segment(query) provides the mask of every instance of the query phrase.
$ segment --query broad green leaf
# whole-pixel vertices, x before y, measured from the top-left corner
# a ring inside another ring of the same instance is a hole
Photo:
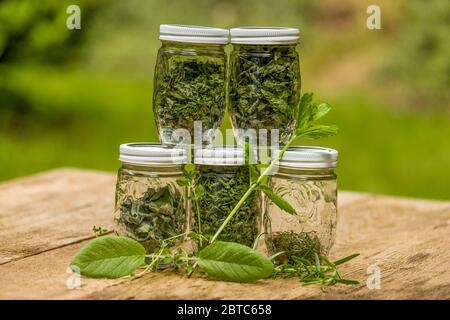
[[[194,172],[196,167],[195,168],[195,164],[191,163],[186,164],[184,166],[184,170],[186,173],[190,173]]]
[[[197,184],[199,185],[196,185],[194,189],[195,193],[195,200],[199,200],[204,194],[205,193],[205,189],[203,185]]]
[[[297,120],[297,129],[301,129],[308,124],[309,120],[310,120],[311,106],[313,95],[313,93],[304,93],[301,98],[299,104],[299,110]]]
[[[317,108],[317,110],[315,114],[314,115],[314,119],[312,120],[317,120],[319,119],[328,113],[331,109],[330,105],[326,103],[321,103]]]
[[[250,165],[248,166],[249,168],[250,180],[250,184],[251,184],[255,183],[258,179],[260,175],[256,165]]]
[[[180,178],[176,180],[177,184],[181,186],[188,186],[190,184],[190,180],[187,178]]]
[[[275,204],[280,208],[288,213],[293,214],[295,214],[295,209],[290,205],[291,204],[274,192],[271,188],[266,185],[260,185],[260,188],[272,201]]]
[[[271,275],[273,271],[273,263],[266,257],[257,251],[238,243],[217,241],[200,250],[198,263],[201,268],[209,275],[213,277],[224,281],[239,282],[253,282]]]
[[[113,236],[104,236],[95,239],[82,247],[70,264],[70,266],[79,268],[81,275],[94,278],[119,278],[130,274],[140,266],[144,265],[146,254],[144,247],[136,241],[130,238]]]
[[[338,130],[337,126],[333,125],[313,125],[309,127],[300,132],[296,132],[299,137],[304,137],[313,139],[317,139],[331,136],[336,135]]]

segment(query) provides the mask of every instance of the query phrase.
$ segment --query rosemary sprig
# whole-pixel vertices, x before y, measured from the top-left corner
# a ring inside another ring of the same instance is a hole
[[[293,256],[290,260],[274,268],[273,277],[281,276],[285,278],[296,277],[305,285],[317,284],[321,286],[322,290],[326,290],[324,287],[338,283],[350,285],[359,284],[359,281],[342,278],[337,268],[337,266],[349,261],[360,254],[354,254],[333,262],[329,261],[326,257],[315,253],[314,256],[314,261],[309,260],[302,257]]]

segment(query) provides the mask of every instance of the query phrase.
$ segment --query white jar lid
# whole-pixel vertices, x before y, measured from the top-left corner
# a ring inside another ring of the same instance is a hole
[[[141,143],[129,143],[120,145],[120,154],[119,161],[126,163],[140,165],[159,165],[182,164],[187,163],[188,161],[186,150],[179,148],[171,148],[165,147],[158,143],[149,143],[143,142]]]
[[[214,44],[227,44],[229,41],[229,31],[225,29],[208,27],[196,26],[183,25],[162,24],[160,27],[160,34],[159,39],[162,40],[181,42],[199,43]]]
[[[279,165],[285,167],[289,167],[311,169],[316,169],[335,168],[337,164],[338,151],[333,149],[318,147],[302,146],[300,147],[293,147],[289,148],[283,155],[279,162]]]
[[[242,147],[234,146],[220,146],[216,147],[200,149],[195,150],[194,155],[194,164],[213,165],[219,166],[228,165],[245,165],[245,160],[244,151]]]
[[[269,44],[294,44],[298,43],[299,37],[299,29],[295,28],[279,27],[241,27],[239,28],[233,28],[230,30],[231,38],[231,43],[236,44]]]

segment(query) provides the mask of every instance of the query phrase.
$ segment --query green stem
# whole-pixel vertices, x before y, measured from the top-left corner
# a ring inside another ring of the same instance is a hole
[[[198,232],[200,234],[202,234],[201,221],[200,210],[199,206],[199,202],[197,196],[195,192],[195,185],[191,183],[192,192],[193,192],[194,205],[196,209],[197,216]],[[200,245],[200,249],[202,246],[202,240],[201,236],[199,240]]]
[[[251,194],[259,185],[262,182],[263,178],[269,174],[276,162],[282,157],[285,152],[289,147],[295,140],[297,137],[296,135],[291,138],[288,142],[277,155],[270,163],[269,165],[258,178],[257,181],[253,183],[232,210],[219,228],[209,243],[213,243],[219,236],[223,230],[229,222],[239,210]]]

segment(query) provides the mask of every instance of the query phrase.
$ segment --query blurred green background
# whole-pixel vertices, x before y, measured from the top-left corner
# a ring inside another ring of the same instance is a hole
[[[44,0],[2,0],[0,7],[0,181],[60,166],[72,166],[114,171],[118,168],[118,145],[126,141],[157,141],[151,106],[153,68],[159,43],[158,32],[160,23],[193,24],[228,28],[238,26],[292,26],[301,28],[300,52],[303,83],[302,91],[315,91],[316,99],[328,101],[334,108],[327,121],[340,125],[339,136],[320,141],[320,145],[335,147],[340,151],[339,182],[341,189],[450,200],[450,89],[450,0],[418,1],[375,1],[381,8],[381,30],[366,29],[367,7],[374,1],[338,0],[334,1],[202,0],[193,1],[115,0]],[[66,25],[66,7],[75,3],[81,7],[81,30],[67,30]],[[228,119],[222,128],[230,127]]]

